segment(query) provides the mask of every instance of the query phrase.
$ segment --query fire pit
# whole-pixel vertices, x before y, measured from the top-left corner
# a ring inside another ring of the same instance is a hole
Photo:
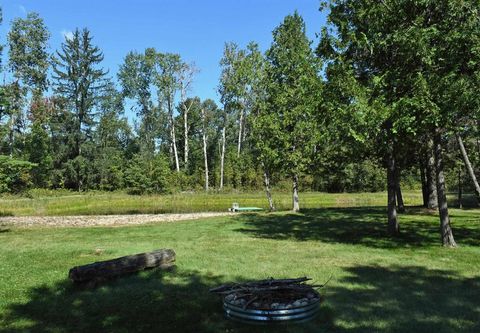
[[[222,295],[223,299],[223,306],[226,316],[233,319],[250,322],[297,321],[306,321],[312,319],[318,312],[321,299],[320,294],[314,289],[323,285],[307,285],[305,282],[311,279],[305,277],[293,279],[275,279],[271,278],[266,280],[255,281],[239,284],[234,284],[222,285],[209,291]]]

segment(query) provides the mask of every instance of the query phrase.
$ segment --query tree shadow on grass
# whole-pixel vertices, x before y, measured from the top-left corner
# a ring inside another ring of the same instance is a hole
[[[150,271],[115,281],[96,289],[83,290],[73,287],[69,281],[62,281],[51,287],[40,287],[31,289],[28,302],[10,306],[5,314],[0,316],[1,332],[226,332],[234,333],[277,332],[312,332],[373,333],[428,332],[443,333],[452,332],[467,333],[480,332],[480,277],[465,278],[452,271],[432,270],[416,266],[356,266],[345,269],[345,275],[321,291],[327,300],[321,307],[319,316],[309,323],[265,326],[243,324],[230,321],[224,318],[219,297],[208,293],[208,289],[221,283],[220,278],[202,275],[197,272],[169,273]]]
[[[462,277],[451,271],[439,270],[432,270],[416,266],[392,266],[388,267],[374,266],[357,266],[345,269],[348,275],[336,282],[336,286],[326,288],[328,304],[333,310],[335,332],[386,332],[390,333],[403,332],[427,332],[444,333],[457,332],[461,333],[474,332],[480,332],[480,276],[469,278]]]
[[[439,245],[440,241],[438,221],[436,217],[426,217],[420,220],[411,213],[422,215],[414,210],[407,210],[407,214],[401,217],[400,222],[401,235],[394,237],[389,237],[386,230],[386,212],[384,207],[358,207],[354,208],[334,208],[306,209],[297,214],[245,214],[237,217],[245,226],[236,230],[256,237],[274,239],[292,239],[301,241],[316,240],[334,243],[357,244],[378,248],[409,247],[432,245]],[[476,221],[469,226],[465,223],[453,224],[454,235],[459,245],[480,245],[480,224]],[[421,214],[432,215],[426,211]]]
[[[29,291],[27,302],[10,305],[4,314],[0,313],[0,332],[142,332],[228,332],[232,333],[279,332],[318,332],[318,327],[332,321],[327,310],[313,321],[302,325],[275,325],[274,329],[264,326],[254,326],[229,320],[224,317],[221,300],[218,295],[209,293],[209,289],[225,282],[220,277],[202,275],[197,272],[185,271],[164,272],[157,270],[150,270],[115,280],[93,289],[86,289],[73,286],[71,282],[66,280],[57,283],[53,286],[43,286],[34,288]],[[239,277],[236,282],[242,281]]]

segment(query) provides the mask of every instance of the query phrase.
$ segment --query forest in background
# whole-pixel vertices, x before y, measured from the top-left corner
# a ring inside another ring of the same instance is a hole
[[[0,173],[3,181],[0,192],[20,192],[28,188],[63,188],[81,191],[96,190],[114,191],[124,189],[133,194],[162,193],[191,190],[232,188],[250,190],[263,188],[263,169],[259,160],[258,138],[254,136],[255,105],[265,60],[257,45],[253,42],[244,49],[232,42],[226,43],[224,55],[219,61],[223,74],[219,81],[218,92],[222,105],[218,105],[211,99],[203,100],[190,94],[198,70],[193,63],[188,63],[177,54],[159,52],[151,47],[140,53],[133,51],[126,55],[116,77],[111,77],[102,66],[103,55],[100,47],[95,45],[92,34],[88,29],[77,29],[71,38],[65,40],[60,50],[50,50],[49,45],[50,33],[38,13],[30,13],[25,17],[12,20],[4,51],[8,58],[1,68],[10,78],[1,87],[0,135]],[[385,188],[385,172],[374,156],[343,156],[331,156],[328,164],[310,163],[308,172],[301,172],[300,182],[303,189],[334,192],[351,191],[379,191]],[[288,173],[280,170],[272,175],[272,183],[279,189],[291,189]],[[405,171],[411,187],[418,181],[415,172]],[[125,116],[126,108],[132,108],[136,116],[132,124]],[[339,151],[348,147],[344,144],[331,149]]]
[[[446,190],[480,194],[480,188],[475,176],[480,160],[479,104],[478,91],[480,75],[480,28],[477,3],[465,1],[413,1],[391,2],[337,0],[322,4],[320,10],[328,11],[328,24],[319,31],[320,41],[316,46],[307,38],[303,18],[296,12],[287,16],[273,31],[273,42],[264,53],[254,41],[243,47],[228,41],[219,62],[221,74],[217,88],[220,106],[210,99],[203,100],[191,94],[198,68],[177,54],[147,48],[142,52],[132,51],[126,55],[114,78],[102,66],[103,54],[88,28],[79,28],[65,40],[59,50],[49,49],[49,32],[42,18],[33,12],[12,21],[3,50],[8,59],[1,67],[9,79],[0,86],[0,192],[20,192],[28,188],[64,188],[78,191],[99,190],[125,190],[130,194],[159,193],[193,190],[265,189],[272,209],[271,186],[293,192],[293,210],[299,210],[298,189],[335,192],[388,190],[389,220],[394,222],[397,208],[402,209],[401,185],[422,190],[425,207],[441,207]],[[125,117],[126,107],[132,107],[137,115],[131,124]],[[391,233],[399,231],[393,222]]]

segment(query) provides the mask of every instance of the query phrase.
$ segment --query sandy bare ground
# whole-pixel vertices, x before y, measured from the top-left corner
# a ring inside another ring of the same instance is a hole
[[[0,226],[33,227],[80,227],[103,226],[114,226],[137,225],[153,223],[170,222],[199,219],[204,218],[233,215],[235,213],[223,212],[207,212],[203,213],[166,214],[145,214],[123,215],[102,215],[80,216],[46,216],[42,217],[36,216],[4,217],[0,217]]]

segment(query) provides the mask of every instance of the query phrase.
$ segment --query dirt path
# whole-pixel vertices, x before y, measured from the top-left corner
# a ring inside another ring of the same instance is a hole
[[[234,213],[224,212],[208,212],[204,213],[167,214],[145,214],[123,215],[103,215],[81,216],[31,216],[9,217],[0,217],[0,226],[34,227],[40,226],[51,227],[79,227],[102,226],[113,226],[136,225],[146,224],[150,223],[169,222],[213,217],[234,215]]]

